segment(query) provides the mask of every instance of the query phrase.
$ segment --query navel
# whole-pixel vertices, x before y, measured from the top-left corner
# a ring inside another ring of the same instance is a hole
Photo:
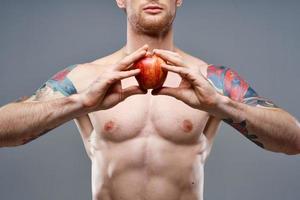
[[[104,130],[107,132],[108,132],[114,129],[115,125],[115,123],[111,120],[107,122],[106,122],[104,126]]]
[[[192,131],[193,129],[193,125],[191,121],[187,119],[185,120],[184,120],[182,124],[184,132],[188,133]]]

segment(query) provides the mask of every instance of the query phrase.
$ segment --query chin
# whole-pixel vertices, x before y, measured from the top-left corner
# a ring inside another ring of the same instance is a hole
[[[157,13],[150,13],[144,12],[142,9],[138,12],[131,13],[128,15],[128,19],[132,27],[138,32],[152,36],[157,36],[162,34],[167,33],[171,26],[175,17],[175,13],[170,12],[166,10],[162,10],[161,12]]]
[[[172,18],[164,13],[161,13],[153,15],[149,14],[146,14],[142,15],[139,21],[138,25],[140,29],[144,32],[149,33],[154,33],[152,34],[158,33],[156,34],[169,30],[173,21]]]

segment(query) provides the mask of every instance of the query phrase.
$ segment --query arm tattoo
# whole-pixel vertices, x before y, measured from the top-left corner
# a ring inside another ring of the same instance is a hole
[[[49,128],[42,131],[42,132],[37,135],[32,135],[28,137],[23,139],[22,141],[22,145],[26,144],[42,136],[48,132],[54,129],[55,128]]]
[[[68,67],[59,72],[53,76],[38,89],[34,94],[36,98],[35,99],[37,100],[42,99],[42,98],[47,96],[48,95],[53,94],[53,92],[59,92],[63,95],[65,96],[69,96],[73,94],[77,93],[77,91],[75,87],[71,81],[67,76],[77,65],[72,65]]]
[[[251,141],[254,142],[254,143],[262,148],[264,148],[264,146],[261,142],[257,141],[258,137],[257,136],[253,134],[249,134],[247,129],[246,126],[246,120],[241,121],[243,122],[237,122],[239,123],[233,122],[233,120],[231,119],[223,119],[223,121],[230,125],[241,133],[247,138]]]
[[[219,92],[233,100],[239,102],[244,103],[251,106],[264,107],[275,108],[279,108],[273,102],[263,97],[260,97],[239,74],[235,71],[227,67],[223,66],[219,66],[209,65],[207,71],[207,78]],[[260,147],[264,148],[264,145],[259,141],[257,136],[249,133],[246,127],[246,120],[239,122],[235,122],[231,119],[223,119],[224,123],[225,122],[237,130],[250,140]]]

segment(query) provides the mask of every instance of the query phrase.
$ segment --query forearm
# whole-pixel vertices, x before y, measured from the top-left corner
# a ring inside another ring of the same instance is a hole
[[[74,118],[83,114],[84,110],[79,100],[77,95],[72,95],[72,96],[55,99],[47,101],[37,102],[31,102],[11,103],[0,108],[0,147],[7,146],[15,146],[27,143],[32,140],[44,134],[62,124]]]
[[[295,154],[300,153],[300,129],[299,122],[295,118],[285,111],[279,108],[272,108],[247,105],[247,104],[235,101],[227,97],[222,96],[220,103],[218,104],[218,108],[214,111],[214,115],[222,119],[227,123],[232,126],[240,132],[257,145],[274,152],[282,152],[288,154]]]

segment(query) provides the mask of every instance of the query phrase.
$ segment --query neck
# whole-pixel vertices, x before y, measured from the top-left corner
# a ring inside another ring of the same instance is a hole
[[[165,33],[160,35],[154,36],[150,36],[143,33],[140,33],[134,30],[128,22],[127,24],[127,42],[125,47],[124,48],[126,54],[129,54],[133,52],[145,44],[148,44],[149,48],[149,51],[152,51],[154,49],[163,49],[167,50],[174,51],[175,48],[173,38],[173,29],[171,28]]]

